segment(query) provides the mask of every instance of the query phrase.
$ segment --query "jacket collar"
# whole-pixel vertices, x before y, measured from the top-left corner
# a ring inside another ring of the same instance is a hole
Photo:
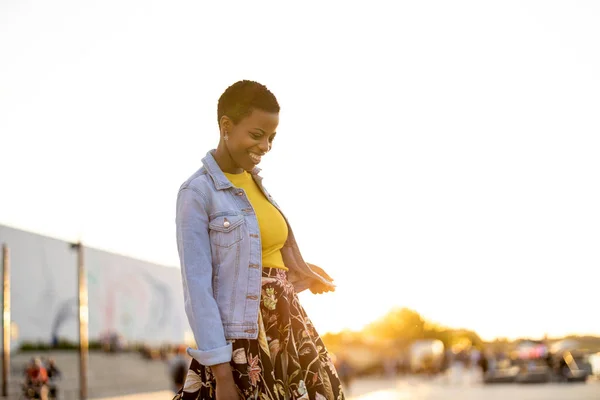
[[[212,179],[214,183],[217,190],[223,190],[234,186],[231,183],[226,177],[222,171],[213,156],[214,150],[210,150],[202,160],[202,162],[208,174]],[[250,173],[252,174],[254,179],[262,180],[258,173],[262,170],[256,166]]]

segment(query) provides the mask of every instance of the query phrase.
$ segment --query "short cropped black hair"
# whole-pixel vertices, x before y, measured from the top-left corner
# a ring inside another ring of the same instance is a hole
[[[251,114],[254,109],[258,109],[266,112],[275,113],[279,113],[280,107],[274,94],[263,85],[257,82],[248,80],[243,80],[235,83],[227,88],[220,97],[218,101],[218,124],[225,114],[236,124],[244,118]]]

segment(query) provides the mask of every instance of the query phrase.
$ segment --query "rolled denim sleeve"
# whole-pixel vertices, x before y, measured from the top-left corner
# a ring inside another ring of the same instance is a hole
[[[208,366],[231,361],[232,353],[232,345],[226,340],[223,326],[218,307],[213,294],[212,281],[212,259],[208,226],[209,222],[205,207],[205,198],[201,192],[190,187],[180,189],[177,199],[176,222],[177,243],[181,268],[184,295],[185,309],[198,349],[188,349],[188,354],[197,360],[200,364]]]

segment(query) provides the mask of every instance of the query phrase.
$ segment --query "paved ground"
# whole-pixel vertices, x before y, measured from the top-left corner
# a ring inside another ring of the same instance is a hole
[[[366,379],[355,382],[348,398],[354,400],[504,400],[596,400],[600,399],[600,382],[589,382],[585,384],[557,384],[523,385],[514,384],[484,386],[480,384],[472,384],[456,385],[434,380],[411,379]],[[152,393],[146,393],[137,395],[106,398],[101,400],[168,400],[172,398],[172,393],[167,391]]]
[[[502,385],[485,386],[477,382],[477,378],[464,375],[462,379],[449,380],[444,378],[424,379],[415,377],[394,379],[374,378],[357,380],[346,393],[348,399],[357,400],[544,400],[600,400],[600,381],[592,381],[584,384]],[[138,354],[123,354],[113,355],[95,352],[90,354],[89,387],[89,399],[98,400],[171,400],[173,395],[169,390],[169,385],[164,362],[143,360]],[[57,361],[65,376],[60,385],[63,396],[61,400],[78,399],[77,354],[69,352],[51,354]],[[12,376],[11,387],[13,395],[8,399],[18,399],[18,385],[21,367],[32,355],[25,354],[14,356],[11,363]]]
[[[174,394],[170,391],[159,391],[161,392],[147,393],[143,393],[134,395],[120,396],[108,398],[98,399],[95,400],[171,400]]]
[[[456,399],[465,400],[567,400],[571,399],[584,400],[600,400],[600,382],[590,382],[583,384],[542,384],[530,385],[508,384],[501,385],[463,384],[452,384],[437,380],[410,379],[388,380],[374,379],[357,382],[353,385],[348,397],[357,400],[452,400]]]
[[[169,389],[169,382],[166,365],[163,361],[144,360],[140,355],[135,353],[109,354],[98,352],[90,352],[88,374],[88,397],[92,399],[129,394],[130,393],[157,392]],[[57,351],[37,354],[29,353],[16,354],[11,357],[11,377],[9,386],[10,400],[19,398],[23,367],[32,356],[37,355],[45,357],[53,357],[56,361],[63,374],[63,378],[58,382],[62,400],[73,400],[78,399],[79,390],[78,357],[76,352]]]

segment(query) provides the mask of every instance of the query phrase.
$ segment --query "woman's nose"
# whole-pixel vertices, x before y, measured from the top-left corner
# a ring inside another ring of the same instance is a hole
[[[263,153],[267,153],[270,149],[270,144],[268,140],[267,138],[267,140],[263,140],[259,143],[259,147]]]

